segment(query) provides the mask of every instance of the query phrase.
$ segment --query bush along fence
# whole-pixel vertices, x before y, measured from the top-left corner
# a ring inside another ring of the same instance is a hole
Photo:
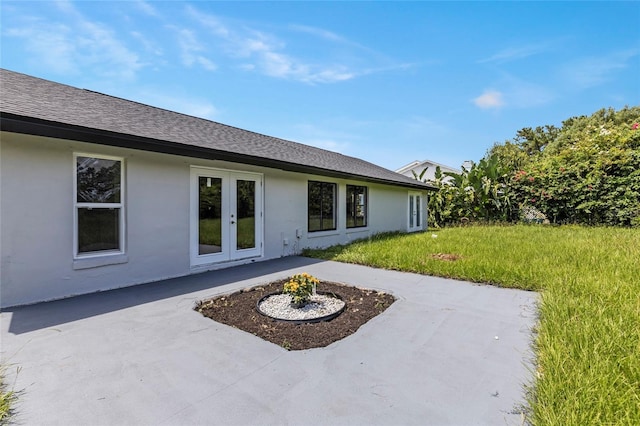
[[[603,109],[590,116],[575,117],[564,121],[561,128],[548,126],[518,130],[515,138],[502,144],[495,144],[479,162],[463,168],[461,173],[442,172],[437,167],[434,180],[429,181],[439,189],[429,197],[429,224],[436,227],[469,222],[514,222],[518,221],[615,226],[640,226],[640,106],[619,110]],[[422,180],[423,172],[416,179]]]

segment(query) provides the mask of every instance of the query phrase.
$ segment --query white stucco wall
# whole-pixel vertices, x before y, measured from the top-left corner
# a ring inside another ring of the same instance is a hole
[[[385,231],[407,231],[407,189],[238,164],[204,160],[62,140],[13,134],[2,132],[0,143],[0,303],[3,307],[54,299],[165,279],[211,269],[226,267],[249,261],[262,260],[295,254],[307,247],[322,247],[345,243]],[[189,252],[189,207],[191,166],[200,166],[264,174],[264,241],[263,256],[254,259],[197,267],[191,267]],[[125,209],[126,215],[125,256],[121,263],[85,268],[73,257],[73,188],[75,176],[73,152],[124,157],[125,163]],[[307,232],[307,183],[309,179],[338,183],[338,230],[311,234]],[[345,225],[345,192],[347,184],[366,185],[369,191],[369,227],[346,230]]]

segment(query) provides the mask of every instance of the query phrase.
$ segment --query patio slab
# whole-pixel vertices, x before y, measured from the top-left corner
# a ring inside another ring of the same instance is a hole
[[[224,425],[522,425],[521,408],[524,401],[524,385],[530,383],[531,331],[536,321],[537,293],[473,284],[459,281],[297,257],[281,259],[52,302],[7,309],[0,314],[2,341],[2,363],[7,366],[7,381],[18,393],[16,424],[172,425],[195,424]],[[242,331],[213,321],[192,310],[196,301],[282,278],[305,271],[322,279],[390,292],[398,301],[351,336],[326,347],[292,352]]]

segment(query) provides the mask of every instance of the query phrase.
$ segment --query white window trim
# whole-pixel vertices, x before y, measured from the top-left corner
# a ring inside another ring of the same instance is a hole
[[[74,269],[82,269],[116,263],[124,263],[128,260],[125,255],[125,237],[126,233],[125,212],[125,186],[125,162],[124,157],[118,157],[92,153],[78,152],[74,152],[72,165],[73,169],[73,249]],[[85,157],[118,161],[121,163],[120,172],[120,203],[82,203],[77,201],[77,162],[78,157]],[[119,208],[120,214],[119,220],[120,228],[120,233],[119,237],[120,245],[120,249],[83,253],[78,253],[78,208]],[[114,257],[114,262],[108,261],[85,261],[88,259],[100,258],[98,257]]]
[[[190,264],[192,269],[201,268],[226,262],[236,262],[251,258],[259,258],[264,256],[264,174],[230,169],[222,169],[203,166],[191,165],[190,170]],[[255,222],[256,248],[238,250],[233,248],[234,239],[228,234],[229,228],[226,229],[227,233],[223,233],[223,251],[217,254],[199,255],[197,249],[199,237],[198,220],[198,202],[199,198],[198,191],[198,177],[208,177],[221,178],[227,187],[223,191],[222,205],[223,214],[227,217],[236,206],[231,205],[231,198],[235,198],[235,190],[231,184],[239,179],[251,180],[256,182],[256,214],[260,213]]]

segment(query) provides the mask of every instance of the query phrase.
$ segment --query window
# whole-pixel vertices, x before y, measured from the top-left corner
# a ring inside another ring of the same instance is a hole
[[[367,187],[363,186],[346,185],[346,228],[364,227],[367,227]]]
[[[308,232],[332,230],[336,230],[336,184],[324,182],[308,181]]]
[[[122,158],[74,154],[76,171],[75,188],[75,256],[123,252],[124,226],[123,162]]]

